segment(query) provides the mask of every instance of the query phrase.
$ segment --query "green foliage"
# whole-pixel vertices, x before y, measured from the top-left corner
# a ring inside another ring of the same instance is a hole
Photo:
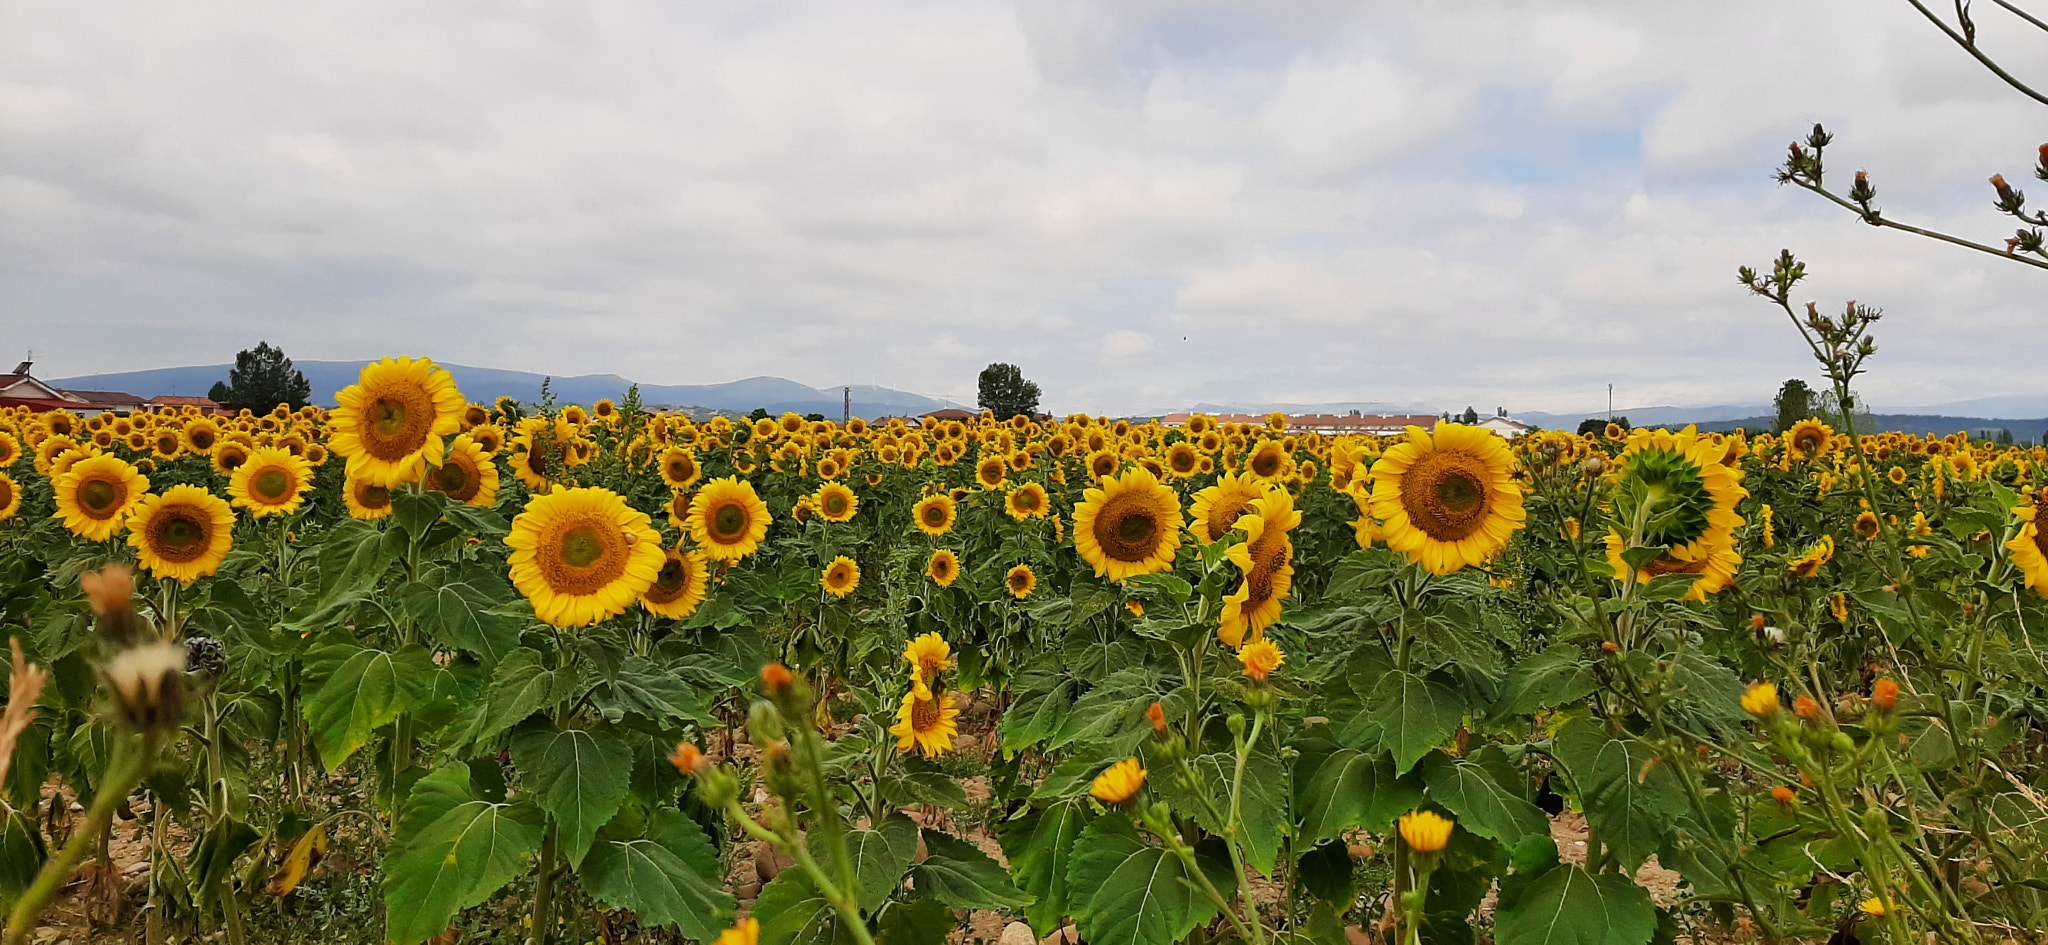
[[[1030,416],[1037,412],[1040,394],[1039,386],[1025,379],[1020,367],[1007,363],[991,363],[978,376],[978,406],[992,412],[997,420],[1005,420],[1018,415]]]
[[[309,404],[312,392],[310,384],[281,349],[260,341],[256,347],[239,351],[225,385],[217,382],[208,397],[232,409],[245,409],[257,414],[267,413],[281,404],[295,410]]]

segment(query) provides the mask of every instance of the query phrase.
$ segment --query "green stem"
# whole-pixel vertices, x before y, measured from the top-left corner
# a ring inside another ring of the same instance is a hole
[[[46,862],[27,891],[22,895],[9,915],[5,945],[26,945],[38,917],[81,859],[108,826],[115,811],[140,780],[148,757],[154,748],[154,736],[146,736],[138,747],[132,737],[117,736],[113,748],[114,756],[81,828],[74,832],[55,857]]]
[[[554,922],[556,860],[558,843],[558,829],[550,823],[544,833],[540,855],[535,904],[532,914],[532,929],[527,942],[542,945],[551,940]]]

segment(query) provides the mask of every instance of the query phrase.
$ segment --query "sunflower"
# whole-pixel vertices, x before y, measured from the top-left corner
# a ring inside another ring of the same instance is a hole
[[[160,580],[176,580],[188,586],[195,580],[216,573],[232,547],[233,511],[226,501],[195,485],[176,485],[159,494],[145,496],[135,505],[128,518],[129,542],[138,552],[139,563]]]
[[[551,460],[551,441],[544,439],[536,432],[516,437],[510,463],[516,477],[530,490],[538,491],[547,489],[554,470]]]
[[[1033,481],[1010,491],[1006,497],[1005,508],[1008,515],[1014,519],[1021,521],[1031,518],[1042,518],[1048,513],[1049,503],[1047,494],[1043,486]]]
[[[953,526],[957,517],[957,505],[953,497],[945,493],[939,493],[927,497],[916,503],[913,509],[914,522],[919,531],[934,537],[944,536]]]
[[[80,449],[80,442],[67,435],[51,435],[35,445],[35,466],[37,471],[47,476],[51,475],[49,470],[51,462],[65,451]]]
[[[1513,477],[1514,460],[1504,441],[1485,429],[1439,422],[1433,432],[1410,426],[1405,441],[1387,449],[1372,469],[1373,491],[1370,506],[1374,518],[1380,520],[1386,544],[1434,574],[1448,574],[1468,565],[1482,565],[1501,549],[1525,520],[1521,491]]]
[[[693,499],[690,514],[685,526],[694,541],[710,559],[733,563],[755,552],[766,535],[770,522],[769,510],[750,482],[731,476],[710,481]]]
[[[1278,620],[1282,602],[1290,593],[1294,570],[1291,564],[1292,546],[1288,533],[1301,522],[1302,514],[1294,508],[1292,494],[1276,487],[1260,497],[1233,527],[1246,532],[1246,540],[1227,549],[1227,556],[1245,575],[1238,589],[1227,597],[1219,620],[1219,638],[1233,647],[1262,639],[1264,630]]]
[[[898,750],[907,753],[914,748],[927,758],[932,758],[951,749],[957,730],[956,720],[959,711],[948,693],[921,697],[917,691],[906,694],[897,714],[897,722],[888,732],[898,737]]]
[[[640,597],[641,606],[658,617],[681,619],[690,616],[706,598],[708,567],[705,557],[699,552],[670,548],[665,551],[665,558],[655,580]]]
[[[691,450],[681,447],[672,446],[662,452],[659,462],[661,479],[673,490],[684,490],[695,484],[702,476],[702,469]]]
[[[1641,533],[1633,537],[1639,546],[1666,546],[1664,572],[1701,573],[1689,567],[1734,544],[1734,531],[1746,522],[1734,511],[1740,500],[1749,494],[1738,483],[1743,474],[1720,463],[1725,449],[1689,426],[1680,432],[1635,430],[1618,460],[1613,519],[1623,523],[1641,522]]]
[[[586,411],[579,405],[570,405],[561,410],[560,417],[566,423],[579,427],[586,425],[589,421],[589,417]]]
[[[1002,488],[1010,470],[1005,457],[999,454],[985,455],[978,462],[976,468],[976,481],[984,490],[993,490]]]
[[[939,682],[941,674],[953,668],[955,664],[949,644],[937,632],[928,632],[909,641],[902,655],[910,667],[914,692],[926,699],[930,699],[931,687]]]
[[[494,424],[484,424],[470,428],[465,434],[487,455],[494,455],[504,448],[505,443],[503,430]]]
[[[303,459],[276,447],[265,447],[252,452],[248,461],[239,466],[231,476],[228,491],[234,506],[250,509],[252,515],[258,518],[295,513],[300,508],[311,485],[312,475],[310,465]]]
[[[104,541],[122,530],[130,509],[148,492],[149,482],[128,462],[112,455],[98,455],[77,460],[54,481],[56,515],[73,534],[91,541]]]
[[[164,428],[154,431],[150,436],[151,453],[161,461],[172,461],[184,453],[184,444],[180,432],[174,429]]]
[[[1807,419],[1794,424],[1784,435],[1782,441],[1792,458],[1808,461],[1818,458],[1828,452],[1831,446],[1833,433],[1831,427],[1817,419]]]
[[[1122,462],[1120,455],[1109,450],[1099,450],[1091,453],[1087,458],[1087,465],[1091,480],[1099,482],[1115,474]]]
[[[2022,522],[2018,534],[2004,545],[2012,554],[2012,560],[2022,571],[2026,586],[2042,597],[2048,599],[2048,493],[2048,489],[2043,492],[2024,494],[2022,503],[2011,509],[2012,514]]]
[[[1183,514],[1177,496],[1150,472],[1141,468],[1104,479],[1101,487],[1086,490],[1083,501],[1075,508],[1074,539],[1077,552],[1093,567],[1097,576],[1117,581],[1170,568],[1180,542]]]
[[[1881,525],[1876,515],[1867,509],[1860,512],[1854,523],[1854,530],[1857,535],[1867,541],[1875,540],[1881,532]]]
[[[820,578],[820,584],[826,592],[836,598],[845,598],[857,589],[860,579],[860,570],[857,564],[849,557],[841,555],[837,557],[825,567]]]
[[[1027,565],[1019,564],[1008,571],[1005,580],[1005,587],[1014,598],[1021,600],[1028,598],[1035,589],[1037,582],[1035,572]]]
[[[1280,442],[1268,440],[1260,440],[1246,459],[1244,465],[1245,470],[1252,475],[1268,482],[1276,482],[1292,471],[1292,460]]]
[[[1191,512],[1193,523],[1190,530],[1203,544],[1212,543],[1230,531],[1237,519],[1265,492],[1266,488],[1256,477],[1243,473],[1232,473],[1219,478],[1215,484],[1196,493]]]
[[[386,358],[364,367],[357,383],[337,393],[338,408],[329,415],[334,431],[328,443],[331,450],[347,459],[347,473],[387,487],[417,480],[431,459],[443,455],[442,437],[459,433],[466,404],[449,372],[436,366],[430,359]]]
[[[1272,672],[1285,663],[1285,655],[1276,644],[1269,640],[1262,639],[1247,644],[1238,651],[1238,657],[1243,667],[1242,674],[1256,682],[1264,682]]]
[[[13,465],[21,457],[21,449],[19,440],[13,435],[0,429],[0,470]]]
[[[343,498],[352,518],[360,520],[378,520],[388,517],[393,509],[390,489],[362,479],[350,478],[346,481],[343,491]]]
[[[235,470],[248,461],[252,447],[241,439],[222,439],[212,453],[212,464],[217,473],[227,476],[232,476]]]
[[[1803,554],[1787,562],[1788,569],[1796,576],[1803,578],[1810,578],[1816,575],[1821,567],[1832,559],[1836,547],[1831,535],[1823,534],[1820,539]]]
[[[1907,474],[1906,470],[1899,466],[1895,465],[1890,467],[1885,477],[1894,485],[1903,485],[1907,479]]]
[[[427,488],[445,493],[450,498],[468,506],[490,508],[496,504],[496,492],[500,483],[500,476],[496,465],[483,449],[467,435],[456,436],[450,447],[447,457],[439,466],[430,468],[424,477]]]
[[[933,553],[928,561],[926,572],[927,576],[941,587],[950,587],[958,577],[960,569],[958,557],[952,550],[940,549]]]
[[[12,517],[18,512],[21,496],[20,490],[13,479],[0,472],[0,522]]]
[[[646,514],[630,508],[618,494],[600,488],[563,489],[532,497],[513,523],[504,543],[513,549],[509,562],[512,582],[533,604],[538,619],[557,627],[581,627],[620,614],[636,602],[658,577],[665,559],[659,536]]]
[[[1111,766],[1095,778],[1090,787],[1090,794],[1103,804],[1114,806],[1128,801],[1138,793],[1145,783],[1147,772],[1141,765],[1139,759],[1132,757]]]
[[[490,423],[491,417],[490,409],[480,404],[471,403],[464,408],[462,419],[462,428],[466,431]]]
[[[1618,531],[1611,529],[1605,539],[1608,562],[1618,579],[1645,582],[1665,574],[1685,574],[1698,576],[1682,599],[1689,601],[1704,601],[1707,595],[1716,593],[1732,585],[1734,576],[1743,561],[1732,542],[1709,544],[1688,550],[1689,557],[1680,557],[1678,548],[1669,549],[1633,573],[1622,555],[1628,545]]]
[[[827,482],[822,485],[813,498],[813,504],[822,518],[830,522],[845,522],[851,520],[857,512],[858,498],[851,488],[837,482]]]

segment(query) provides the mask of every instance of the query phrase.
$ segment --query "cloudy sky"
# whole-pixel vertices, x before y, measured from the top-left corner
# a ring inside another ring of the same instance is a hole
[[[0,357],[32,346],[46,377],[221,361],[262,338],[305,360],[420,354],[481,366],[692,384],[771,373],[818,386],[867,382],[971,400],[974,373],[994,359],[1020,363],[1055,411],[1140,412],[1205,401],[1381,401],[1565,411],[1624,404],[1765,402],[1783,378],[1813,373],[1788,322],[1735,285],[1734,270],[1791,246],[1811,263],[1807,295],[1831,308],[1852,297],[1887,310],[1866,392],[1881,407],[2041,391],[2043,272],[1868,226],[1769,177],[1786,144],[1819,119],[1838,135],[1831,167],[1870,170],[1891,215],[1996,241],[2011,231],[1990,208],[1989,173],[2026,183],[2047,116],[1950,46],[1902,0],[1617,0],[826,2],[517,2],[49,4],[3,0],[0,74]],[[1985,6],[1985,44],[2024,71],[2048,46]]]

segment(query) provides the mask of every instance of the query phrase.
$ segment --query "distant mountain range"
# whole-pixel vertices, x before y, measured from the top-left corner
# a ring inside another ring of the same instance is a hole
[[[780,377],[763,376],[716,384],[690,385],[640,385],[641,404],[653,407],[690,407],[742,412],[760,408],[773,412],[819,413],[836,420],[842,412],[843,394],[840,387],[814,388]],[[49,379],[45,382],[66,389],[119,391],[147,398],[164,395],[204,396],[215,382],[227,380],[231,365],[219,364]],[[436,362],[452,374],[466,399],[487,404],[504,395],[528,403],[539,400],[544,374]],[[957,405],[929,397],[870,385],[851,385],[853,416],[865,417],[916,415]],[[558,403],[589,405],[602,398],[622,401],[632,381],[614,374],[553,377],[548,384]],[[294,365],[312,385],[315,402],[332,407],[339,390],[357,381],[364,361],[295,361]]]
[[[2010,430],[2016,439],[2040,442],[2048,435],[2048,397],[2011,396],[1980,398],[1930,406],[1891,408],[1894,412],[1873,415],[1878,430],[1943,435],[1951,433]],[[1775,409],[1767,404],[1739,405],[1643,406],[1615,409],[1614,415],[1627,418],[1633,426],[1679,428],[1692,423],[1704,430],[1727,431],[1740,427],[1751,431],[1766,430],[1774,423]],[[1343,414],[1353,410],[1366,414],[1440,414],[1447,410],[1460,413],[1465,406],[1445,407],[1424,403],[1366,402],[1333,403],[1196,404],[1193,412],[1262,414],[1276,410],[1292,414]],[[1547,429],[1574,430],[1584,418],[1607,416],[1603,410],[1584,413],[1513,412],[1515,419]],[[1482,417],[1492,412],[1482,409]]]

